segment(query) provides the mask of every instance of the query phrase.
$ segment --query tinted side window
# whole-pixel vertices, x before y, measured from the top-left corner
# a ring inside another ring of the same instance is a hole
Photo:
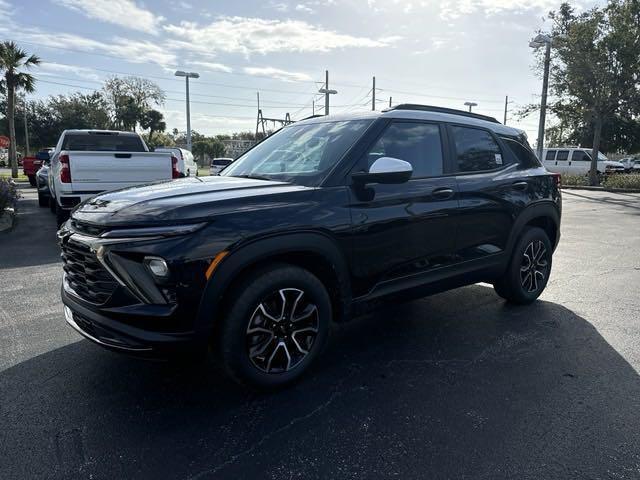
[[[490,170],[503,167],[503,159],[501,150],[489,132],[479,129],[455,126],[451,126],[451,130],[453,134],[456,152],[458,168],[459,172],[468,172]]]
[[[504,143],[507,147],[510,150],[521,165],[528,167],[538,166],[539,164],[538,160],[536,156],[531,150],[520,143],[514,140],[503,138]]]
[[[581,150],[577,150],[573,152],[572,157],[572,161],[591,161],[591,156],[587,153]]]
[[[566,161],[568,158],[569,154],[569,150],[559,150],[556,159],[558,161]]]
[[[545,160],[547,160],[551,161],[555,160],[556,150],[548,150],[546,154]]]
[[[383,156],[397,158],[411,163],[413,170],[412,178],[417,178],[441,175],[443,171],[443,157],[440,130],[438,124],[393,122],[385,131],[368,153],[368,167],[372,165],[375,160]]]

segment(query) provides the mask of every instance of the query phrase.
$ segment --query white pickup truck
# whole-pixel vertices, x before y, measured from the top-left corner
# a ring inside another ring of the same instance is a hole
[[[51,194],[50,207],[56,214],[58,225],[62,224],[68,217],[71,210],[81,202],[99,193],[152,182],[180,177],[177,158],[169,152],[150,152],[140,135],[133,132],[98,130],[64,130],[51,156],[48,181]]]

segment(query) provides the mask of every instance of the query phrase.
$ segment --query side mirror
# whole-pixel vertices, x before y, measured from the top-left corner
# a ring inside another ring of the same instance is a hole
[[[391,184],[399,184],[407,182],[411,178],[413,171],[412,166],[410,163],[400,159],[389,157],[380,157],[373,163],[367,172],[356,173],[352,175],[354,181],[364,184],[368,183]]]

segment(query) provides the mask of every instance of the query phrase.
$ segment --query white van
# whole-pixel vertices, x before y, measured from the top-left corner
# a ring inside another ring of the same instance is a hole
[[[182,148],[174,147],[160,147],[153,150],[156,152],[170,153],[178,159],[178,170],[183,177],[194,176],[198,176],[198,166],[191,151]]]
[[[591,166],[591,149],[576,147],[568,147],[566,148],[548,148],[543,150],[543,163],[548,171],[556,173],[578,175],[587,175]],[[597,169],[599,174],[614,173],[621,173],[625,171],[624,165],[619,162],[608,160],[606,156],[599,152],[598,156]]]

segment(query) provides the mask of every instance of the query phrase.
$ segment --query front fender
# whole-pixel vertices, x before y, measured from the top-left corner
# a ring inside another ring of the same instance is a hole
[[[338,316],[346,315],[351,296],[347,262],[336,241],[325,233],[313,231],[298,232],[270,235],[245,242],[232,249],[228,255],[224,258],[208,280],[203,293],[198,311],[195,328],[199,334],[206,334],[212,330],[220,315],[224,295],[228,288],[239,275],[248,268],[272,257],[280,257],[285,254],[298,253],[306,253],[319,255],[326,259],[338,278],[338,283],[335,287],[338,291],[344,311],[338,312]]]

